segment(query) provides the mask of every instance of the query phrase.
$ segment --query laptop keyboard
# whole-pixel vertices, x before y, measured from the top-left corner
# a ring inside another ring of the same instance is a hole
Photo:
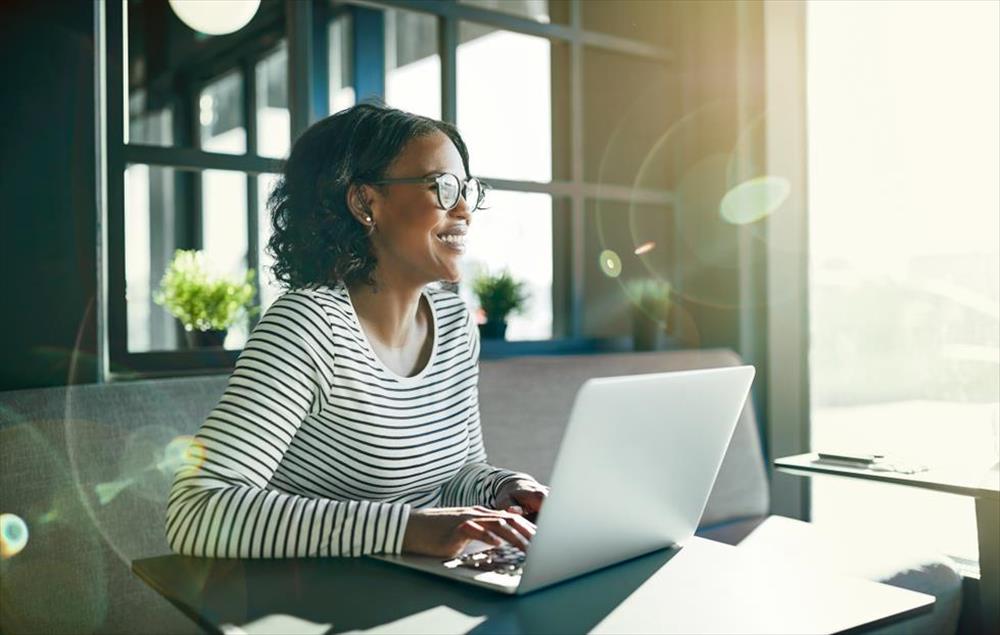
[[[514,576],[522,574],[522,566],[527,554],[522,550],[509,544],[505,544],[500,546],[477,552],[464,555],[447,562],[456,562],[460,566],[481,571],[491,571]]]

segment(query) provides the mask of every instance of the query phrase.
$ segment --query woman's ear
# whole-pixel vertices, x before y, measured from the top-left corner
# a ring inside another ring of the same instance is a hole
[[[346,194],[346,200],[348,208],[357,221],[363,225],[368,226],[373,225],[375,221],[373,209],[373,201],[370,195],[370,190],[365,184],[353,184],[348,187]]]

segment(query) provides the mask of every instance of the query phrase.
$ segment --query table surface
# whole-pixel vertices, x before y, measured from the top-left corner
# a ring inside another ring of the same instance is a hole
[[[880,626],[932,610],[934,597],[861,579],[804,569],[794,563],[747,552],[728,545],[694,537],[683,548],[662,550],[523,596],[509,596],[368,558],[214,559],[169,555],[133,561],[133,572],[210,632],[271,633],[365,632],[374,629],[381,633],[542,633],[561,632],[630,633],[836,633]]]
[[[785,457],[774,460],[774,465],[782,471],[790,473],[819,473],[899,484],[985,499],[1000,500],[1000,473],[996,469],[988,470],[963,468],[959,466],[931,466],[928,470],[911,474],[878,471],[820,462],[816,452]]]

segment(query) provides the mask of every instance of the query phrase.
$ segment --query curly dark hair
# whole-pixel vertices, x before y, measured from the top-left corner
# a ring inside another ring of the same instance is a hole
[[[295,142],[279,179],[268,200],[272,232],[266,251],[276,260],[271,270],[276,280],[287,289],[333,284],[341,280],[349,285],[359,281],[373,287],[376,261],[365,226],[358,222],[348,209],[346,195],[351,184],[370,184],[385,177],[386,171],[410,140],[440,131],[452,140],[461,156],[466,173],[470,174],[467,148],[457,129],[451,124],[388,107],[378,100],[369,100],[320,120],[307,129]]]

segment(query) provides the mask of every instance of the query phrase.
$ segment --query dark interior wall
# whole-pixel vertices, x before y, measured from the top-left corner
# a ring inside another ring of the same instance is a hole
[[[0,57],[3,61],[5,81],[0,97],[0,246],[4,306],[0,322],[0,390],[96,382],[96,239],[94,71],[94,3],[80,0],[5,0],[0,6]]]

